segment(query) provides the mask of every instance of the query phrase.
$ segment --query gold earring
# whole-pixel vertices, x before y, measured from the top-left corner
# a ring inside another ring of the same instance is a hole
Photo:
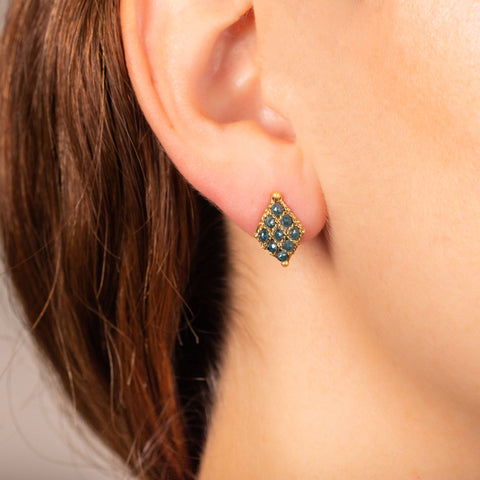
[[[285,203],[280,193],[276,192],[271,195],[271,200],[264,213],[258,225],[255,236],[263,248],[278,259],[284,267],[289,266],[289,260],[296,250],[302,237],[305,233],[305,228],[297,218],[293,212]]]

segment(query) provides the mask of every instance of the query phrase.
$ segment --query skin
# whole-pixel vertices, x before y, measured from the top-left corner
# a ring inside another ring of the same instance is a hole
[[[154,55],[147,40],[143,48],[147,66],[133,72],[143,39],[152,38],[142,20],[150,2],[125,1],[123,17],[129,71],[148,119],[182,174],[226,213],[232,262],[228,337],[199,480],[232,479],[399,479],[472,480],[480,478],[480,59],[480,2],[476,0],[323,0],[226,2],[228,7],[254,11],[254,20],[239,32],[237,63],[226,63],[227,74],[207,89],[204,82],[213,78],[204,63],[191,64],[194,84],[184,96],[188,114],[218,127],[215,139],[233,160],[220,166],[206,145],[215,137],[189,138],[188,124],[178,116],[159,66],[167,53]],[[255,181],[255,168],[274,168],[271,158],[248,151],[248,140],[259,148],[247,122],[261,126],[262,148],[280,156],[279,171],[295,181],[281,190],[309,232],[286,269],[259,248],[252,234],[275,186]],[[254,64],[252,77],[262,88],[248,90],[238,105],[238,82]],[[233,211],[231,196],[241,202],[253,197],[248,220]],[[273,125],[261,121],[255,106],[261,104],[277,114]],[[169,133],[159,107],[148,107],[156,94],[174,125]],[[205,171],[217,177],[210,183],[194,169],[200,151]],[[202,5],[205,13],[221,11],[220,2],[211,0]],[[235,164],[239,138],[243,138],[242,170]],[[220,190],[221,181],[229,182],[229,192]],[[153,71],[153,86],[148,84],[147,70]],[[134,24],[139,28],[129,36],[128,27]],[[195,9],[195,1],[178,1]],[[166,1],[162,13],[173,7]]]

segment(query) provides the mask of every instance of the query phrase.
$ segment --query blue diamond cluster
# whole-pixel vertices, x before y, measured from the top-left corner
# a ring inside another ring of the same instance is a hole
[[[271,202],[265,211],[257,228],[255,236],[264,248],[278,259],[282,263],[287,263],[295,251],[305,231],[303,227],[291,210],[281,198],[272,198]]]

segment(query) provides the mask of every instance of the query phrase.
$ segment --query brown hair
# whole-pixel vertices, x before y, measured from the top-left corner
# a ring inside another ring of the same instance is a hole
[[[5,260],[15,290],[39,347],[49,361],[78,412],[101,439],[123,459],[140,479],[184,479],[195,475],[203,440],[210,392],[207,377],[216,363],[221,339],[222,312],[225,299],[225,236],[221,214],[188,185],[172,164],[143,117],[129,82],[122,49],[119,19],[119,0],[70,2],[66,0],[14,0],[8,17],[0,48],[0,224]]]

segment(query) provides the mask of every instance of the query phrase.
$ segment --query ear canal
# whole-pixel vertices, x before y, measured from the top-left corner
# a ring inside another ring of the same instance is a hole
[[[199,109],[203,115],[219,123],[231,123],[246,120],[253,121],[270,135],[292,143],[295,139],[295,134],[289,121],[277,112],[263,103],[260,78],[260,71],[257,60],[258,53],[254,9],[250,9],[235,22],[221,33],[215,43],[207,63],[202,81],[198,83],[197,92],[199,105]]]

